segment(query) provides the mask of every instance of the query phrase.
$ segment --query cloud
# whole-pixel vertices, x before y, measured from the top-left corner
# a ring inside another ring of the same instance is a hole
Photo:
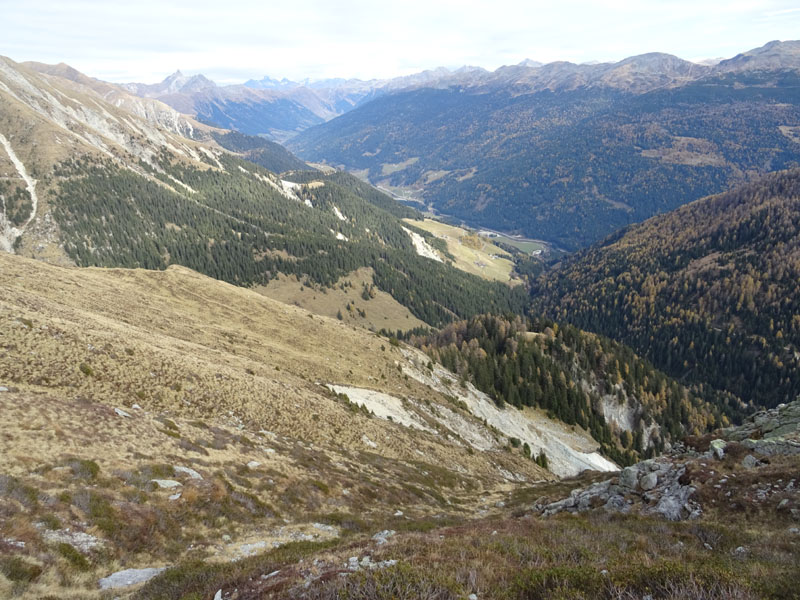
[[[544,61],[618,60],[626,56],[652,51],[663,51],[685,57],[731,55],[760,45],[772,39],[793,38],[800,29],[800,10],[785,0],[647,0],[565,0],[558,2],[510,0],[477,1],[417,0],[398,2],[303,0],[282,3],[251,0],[229,0],[223,3],[200,0],[140,0],[130,4],[84,0],[27,0],[23,2],[3,2],[0,29],[0,52],[17,60],[64,61],[93,76],[116,81],[156,81],[179,67],[187,73],[202,72],[223,83],[268,75],[293,78],[338,76],[367,78],[392,76],[443,65],[476,64],[490,69],[529,58]]]

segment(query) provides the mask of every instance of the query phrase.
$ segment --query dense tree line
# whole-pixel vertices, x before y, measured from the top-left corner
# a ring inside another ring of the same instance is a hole
[[[21,181],[19,183],[0,180],[0,206],[4,211],[6,217],[11,224],[19,226],[25,223],[31,214],[32,206],[32,199],[29,192]]]
[[[274,173],[280,173],[292,170],[304,170],[310,168],[304,162],[292,154],[281,145],[261,137],[248,135],[234,131],[230,131],[226,133],[213,132],[212,136],[223,148],[240,154],[247,160],[265,168]]]
[[[568,325],[560,326],[546,319],[525,319],[519,316],[480,315],[467,320],[453,323],[436,332],[411,337],[411,341],[451,371],[473,382],[477,388],[487,393],[501,406],[507,403],[519,408],[526,406],[538,407],[568,424],[582,426],[599,442],[607,455],[624,464],[661,451],[665,441],[679,439],[685,434],[703,432],[729,422],[719,411],[636,355],[626,346]],[[628,406],[633,418],[632,429],[626,430],[605,420],[604,406]]]
[[[759,182],[691,204],[614,235],[602,243],[564,261],[561,266],[540,279],[533,295],[536,310],[627,343],[668,373],[685,381],[730,393],[755,406],[774,406],[800,395],[800,169],[768,176]],[[741,409],[733,403],[725,409],[733,413]]]
[[[487,310],[522,312],[526,303],[524,291],[478,278],[417,255],[399,218],[359,194],[360,189],[330,180],[321,185],[305,185],[294,191],[296,198],[281,190],[279,180],[267,170],[228,155],[219,158],[226,170],[199,168],[162,153],[158,167],[140,165],[161,183],[110,163],[101,164],[85,159],[68,161],[55,170],[60,184],[52,205],[70,256],[80,265],[139,267],[161,270],[170,264],[181,264],[227,282],[245,286],[266,283],[279,272],[297,275],[323,285],[331,285],[342,276],[364,266],[373,267],[377,287],[388,292],[426,323],[438,325]],[[341,220],[334,209],[345,217]]]

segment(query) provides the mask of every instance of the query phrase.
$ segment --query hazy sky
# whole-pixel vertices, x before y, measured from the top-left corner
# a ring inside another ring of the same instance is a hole
[[[0,53],[18,61],[65,62],[94,77],[112,81],[156,82],[180,67],[186,75],[201,72],[220,83],[234,83],[266,75],[293,79],[331,77],[381,78],[407,74],[438,66],[478,65],[491,69],[530,58],[541,61],[568,60],[575,62],[616,60],[651,51],[668,52],[687,59],[731,56],[775,39],[800,39],[800,3],[796,0],[497,0],[478,2],[467,0],[414,0],[387,2],[380,0],[190,0],[130,0],[0,0]]]

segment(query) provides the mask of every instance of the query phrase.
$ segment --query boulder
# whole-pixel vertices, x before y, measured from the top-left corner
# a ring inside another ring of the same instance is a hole
[[[747,454],[743,459],[741,463],[744,468],[751,469],[759,466],[759,461],[751,454]]]
[[[173,466],[175,473],[182,473],[188,475],[190,478],[195,479],[202,480],[203,478],[200,473],[191,468],[180,466]]]
[[[182,485],[180,482],[172,480],[154,479],[150,481],[156,484],[159,488],[164,489],[173,489]]]
[[[714,455],[718,460],[722,460],[724,456],[725,452],[725,448],[727,445],[727,441],[720,439],[716,439],[711,441],[710,448]]]
[[[624,468],[620,474],[620,485],[631,490],[635,490],[638,484],[638,475],[639,477],[638,469],[634,466],[630,466],[625,468]]]
[[[160,568],[128,569],[114,573],[106,577],[99,580],[99,585],[102,590],[128,587],[146,582],[162,572],[167,568],[165,566]]]
[[[642,490],[647,491],[651,490],[657,486],[658,482],[658,476],[656,472],[651,472],[641,478],[639,484]]]

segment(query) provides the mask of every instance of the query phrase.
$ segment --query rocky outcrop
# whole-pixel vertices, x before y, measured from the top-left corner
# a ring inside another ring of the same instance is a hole
[[[568,498],[544,505],[538,505],[534,507],[546,517],[564,511],[574,513],[597,509],[626,513],[634,511],[644,514],[657,514],[674,521],[698,517],[702,512],[698,504],[691,499],[695,490],[693,486],[682,483],[682,477],[686,470],[684,465],[678,464],[667,458],[645,461],[623,469],[618,477],[593,484],[585,488],[574,490]]]
[[[626,513],[634,511],[641,514],[658,515],[672,521],[698,518],[703,511],[695,494],[697,489],[692,482],[703,472],[707,472],[700,481],[715,474],[714,462],[725,460],[729,450],[742,456],[742,449],[748,452],[738,461],[739,467],[747,470],[760,468],[769,462],[769,457],[800,455],[800,399],[791,403],[781,405],[774,409],[756,413],[741,426],[721,430],[715,439],[704,438],[707,444],[699,451],[676,444],[672,455],[649,460],[624,468],[616,477],[574,490],[569,497],[548,503],[538,503],[532,508],[544,516],[565,512],[578,513],[596,509]],[[756,485],[756,495],[765,497],[772,488],[768,485],[763,492]],[[794,480],[787,486],[773,486],[787,492],[794,489]],[[722,477],[714,488],[720,488],[729,479]],[[779,510],[788,509],[791,503],[787,498]]]
[[[755,441],[787,442],[787,446],[797,446],[800,450],[800,399],[785,404],[779,404],[775,409],[759,411],[738,427],[731,427],[720,432],[720,437],[725,440],[748,443],[755,447]]]

